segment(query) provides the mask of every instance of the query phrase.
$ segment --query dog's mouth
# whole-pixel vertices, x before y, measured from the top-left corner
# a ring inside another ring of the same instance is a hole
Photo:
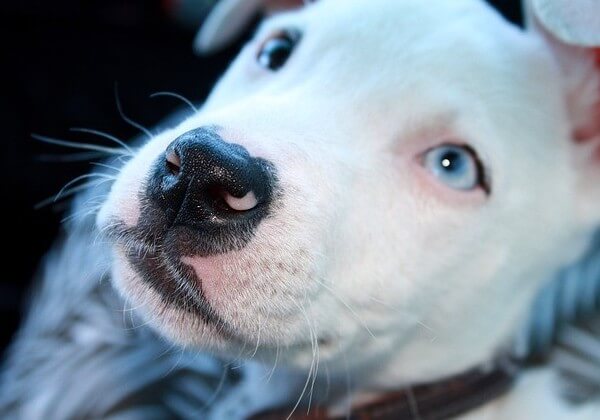
[[[135,273],[137,278],[159,295],[164,306],[173,308],[190,313],[197,319],[212,326],[224,338],[230,341],[244,341],[244,337],[239,336],[235,329],[219,316],[216,310],[211,306],[202,289],[202,280],[197,275],[193,268],[183,262],[183,258],[173,247],[165,246],[166,240],[163,235],[152,234],[135,229],[129,228],[120,223],[116,223],[105,230],[105,234],[118,250],[120,257],[125,259],[130,267]]]
[[[128,227],[123,223],[117,222],[103,230],[116,251],[116,258],[122,260],[134,275],[129,277],[126,289],[119,287],[122,293],[137,306],[142,306],[139,296],[147,294],[143,289],[149,289],[160,298],[160,306],[152,305],[147,317],[157,320],[172,310],[187,314],[184,318],[192,321],[199,334],[204,328],[210,336],[203,335],[202,340],[216,341],[231,351],[247,350],[251,353],[260,346],[260,351],[266,354],[277,353],[281,338],[280,330],[297,328],[297,324],[305,325],[305,321],[292,306],[285,314],[266,314],[254,308],[244,312],[243,306],[236,297],[236,293],[244,293],[238,286],[246,281],[248,285],[256,280],[251,274],[242,272],[234,273],[232,278],[222,279],[218,273],[215,277],[227,285],[221,286],[233,290],[225,296],[207,293],[216,279],[208,273],[220,271],[223,266],[239,257],[240,253],[234,255],[226,254],[206,257],[188,256],[179,252],[185,248],[186,238],[182,237],[180,228],[169,229],[164,232],[143,230],[138,227]],[[290,353],[305,353],[316,345],[329,346],[333,340],[324,336],[310,336],[312,340],[306,341],[306,335],[296,335],[291,339],[285,338],[285,344]],[[263,318],[262,324],[264,328],[274,328],[273,338],[268,338],[271,334],[267,331],[258,332],[248,325],[256,322],[258,317]],[[271,296],[267,292],[256,295],[253,301],[259,306],[264,305],[270,306]],[[173,325],[161,324],[167,329],[178,328]],[[240,254],[249,254],[245,250]]]

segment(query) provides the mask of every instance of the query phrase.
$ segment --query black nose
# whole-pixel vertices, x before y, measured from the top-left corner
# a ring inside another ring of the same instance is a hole
[[[273,165],[261,158],[252,157],[245,148],[239,145],[225,142],[214,128],[199,128],[185,133],[173,141],[156,162],[154,173],[149,182],[147,191],[150,201],[164,211],[169,225],[184,226],[203,232],[204,238],[211,235],[225,240],[222,235],[228,236],[228,240],[235,240],[240,231],[247,232],[258,224],[266,215],[272,199],[275,177]]]

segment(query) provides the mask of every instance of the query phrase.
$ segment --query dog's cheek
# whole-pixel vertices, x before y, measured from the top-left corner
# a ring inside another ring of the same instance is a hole
[[[401,340],[417,328],[430,338],[431,332],[421,325],[440,299],[453,293],[459,293],[468,282],[485,274],[487,253],[473,255],[473,249],[479,249],[487,234],[479,206],[483,200],[480,196],[466,202],[447,200],[435,195],[436,188],[422,186],[422,177],[405,165],[402,173],[398,174],[397,168],[361,175],[355,196],[360,196],[362,205],[355,203],[340,232],[339,246],[334,255],[345,257],[336,264],[335,292],[345,300],[361,320],[378,336]],[[502,253],[489,251],[493,257],[500,257]],[[340,334],[357,333],[340,329]],[[375,207],[368,203],[379,203]]]

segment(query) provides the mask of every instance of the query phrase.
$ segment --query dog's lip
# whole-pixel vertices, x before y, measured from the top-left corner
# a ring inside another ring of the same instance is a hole
[[[123,223],[115,223],[103,229],[102,230],[103,235],[110,240],[118,244],[126,245],[128,248],[146,252],[156,253],[158,250],[158,238],[150,238],[128,227]]]
[[[104,235],[110,239],[123,255],[123,258],[127,258],[132,265],[133,261],[128,258],[126,254],[133,255],[135,260],[139,262],[144,261],[147,263],[160,264],[160,261],[166,258],[164,254],[160,249],[160,238],[150,239],[121,223],[115,223],[103,230]],[[226,328],[227,324],[221,319],[212,319],[214,308],[211,307],[208,313],[205,309],[199,309],[197,314],[202,320],[202,322],[215,328],[215,334],[224,340],[231,341],[244,342],[246,338],[241,335],[235,333],[232,328]],[[189,310],[189,303],[196,300],[195,298],[185,297],[177,296],[170,293],[168,297],[174,301],[168,304],[178,306],[175,301],[184,302]],[[177,280],[166,276],[161,276],[161,282],[174,282]],[[138,276],[141,277],[139,281],[145,281],[142,273],[138,272]],[[164,293],[164,291],[156,290],[160,293]],[[197,303],[202,307],[202,302]],[[156,273],[158,270],[151,270]]]
[[[112,225],[103,229],[103,234],[117,245],[123,246],[143,259],[150,258],[154,259],[161,258],[160,245],[160,238],[149,238],[134,229],[128,227],[123,223],[113,223]],[[217,323],[203,317],[203,322],[216,327],[215,334],[226,341],[240,345],[251,344],[255,342],[255,338],[242,332],[235,330],[222,320]],[[316,343],[309,341],[301,341],[287,344],[291,347],[300,349],[314,347],[315,345],[322,346],[330,346],[336,341],[329,337],[315,337]],[[276,349],[277,345],[273,344],[272,346],[265,343],[260,346],[269,349]]]
[[[171,261],[157,246],[142,239],[134,233],[121,230],[117,230],[110,233],[114,236],[115,245],[120,257],[126,259],[131,267],[136,273],[137,281],[147,284],[164,298],[163,303],[168,306],[182,310],[195,312],[199,319],[205,324],[213,327],[220,338],[229,341],[234,341],[240,339],[237,335],[230,332],[232,328],[227,328],[227,324],[218,314],[203,295],[202,288],[192,279],[187,277],[182,268],[174,268]],[[185,283],[188,287],[181,287]]]

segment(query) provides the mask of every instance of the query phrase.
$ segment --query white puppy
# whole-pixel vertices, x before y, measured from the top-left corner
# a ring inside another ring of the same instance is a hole
[[[389,392],[444,380],[491,364],[508,347],[544,279],[585,252],[594,229],[600,225],[600,163],[596,140],[600,140],[600,74],[591,49],[571,46],[545,31],[533,16],[526,32],[509,24],[481,0],[323,0],[267,19],[227,72],[200,111],[148,141],[123,168],[97,218],[97,225],[112,243],[111,281],[155,330],[179,345],[232,358],[251,358],[259,362],[241,386],[213,409],[212,418],[243,418],[261,410],[319,403],[333,416],[366,404]],[[544,370],[523,374],[509,393],[458,414],[477,419],[553,419],[571,415],[599,419],[599,407],[572,408],[553,392],[550,374]],[[598,13],[597,2],[578,2],[587,14]],[[428,408],[417,406],[415,416]]]
[[[591,53],[564,45],[532,29],[526,32],[510,26],[479,0],[437,1],[324,1],[267,20],[224,76],[200,112],[148,142],[124,168],[98,218],[98,225],[114,238],[113,282],[158,330],[177,343],[236,356],[240,353],[295,368],[309,377],[324,373],[341,377],[350,371],[361,378],[354,384],[356,395],[379,393],[458,374],[491,361],[513,333],[543,279],[581,254],[600,219],[600,166],[587,141],[598,137],[599,75]],[[549,418],[547,399],[540,397],[537,418]],[[266,182],[269,191],[254,191]],[[499,418],[516,417],[500,412]]]

